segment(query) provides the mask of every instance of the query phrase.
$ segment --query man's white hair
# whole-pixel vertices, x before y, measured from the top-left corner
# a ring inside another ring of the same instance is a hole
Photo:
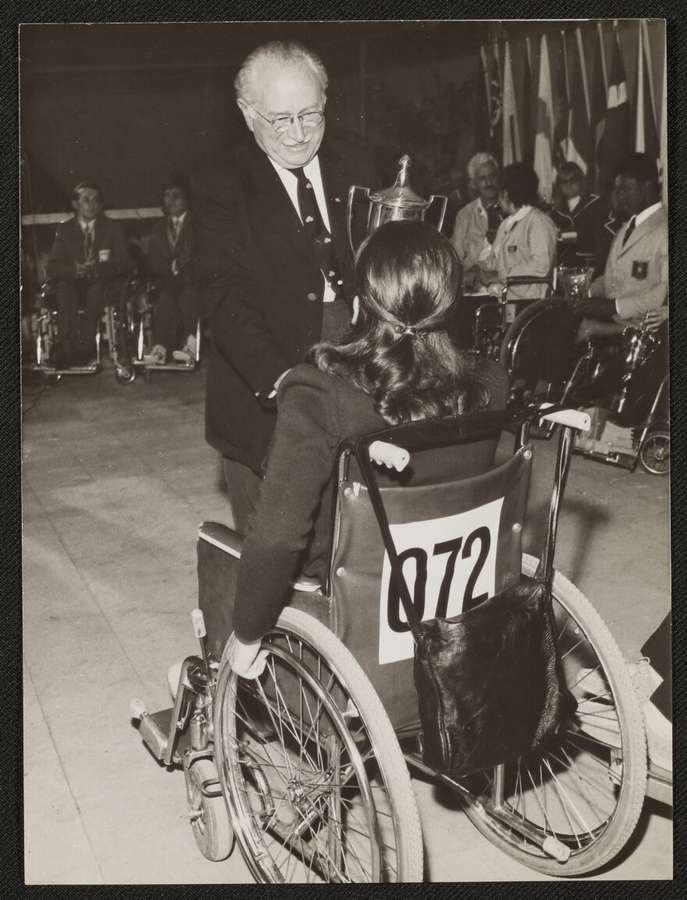
[[[286,66],[301,65],[310,69],[320,83],[323,94],[327,92],[328,78],[325,68],[321,60],[316,54],[300,43],[296,42],[273,41],[255,48],[244,61],[235,79],[234,83],[237,99],[241,99],[248,103],[254,103],[257,98],[256,93],[262,73],[267,65]]]
[[[498,173],[499,169],[499,164],[493,155],[481,151],[473,156],[468,163],[467,171],[470,181],[474,183],[477,170],[486,165],[492,165]]]

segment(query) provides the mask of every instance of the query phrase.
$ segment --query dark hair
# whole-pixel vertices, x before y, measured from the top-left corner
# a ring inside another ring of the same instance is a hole
[[[515,163],[503,168],[501,175],[501,189],[507,191],[510,201],[517,207],[528,205],[538,206],[539,202],[538,189],[539,185],[538,178],[534,170],[524,163]]]
[[[586,178],[584,173],[580,166],[576,163],[571,161],[565,161],[558,167],[558,179],[562,176],[571,176],[583,183],[585,182]]]
[[[72,191],[71,198],[73,202],[78,201],[80,191],[87,189],[98,191],[97,192],[102,202],[102,191],[99,185],[93,181],[89,180],[83,180],[74,187]]]
[[[382,225],[362,245],[356,259],[356,282],[360,305],[359,316],[346,341],[338,345],[322,343],[312,348],[309,359],[322,371],[349,379],[359,388],[372,396],[376,410],[391,425],[415,419],[469,411],[488,402],[489,394],[476,376],[474,359],[457,349],[446,330],[455,304],[459,301],[463,269],[451,243],[430,225],[413,221],[393,221]]]
[[[178,189],[183,193],[188,203],[190,199],[190,186],[188,177],[185,174],[176,172],[171,174],[167,180],[163,184],[160,193],[162,196],[166,190],[173,189]]]
[[[632,178],[641,183],[650,182],[654,188],[658,190],[659,186],[659,180],[656,162],[648,154],[639,152],[634,152],[629,154],[617,165],[614,175]]]

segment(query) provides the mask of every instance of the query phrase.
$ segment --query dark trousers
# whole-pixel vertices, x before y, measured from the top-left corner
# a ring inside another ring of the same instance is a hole
[[[260,491],[261,479],[247,466],[234,460],[223,457],[223,468],[231,514],[231,527],[240,534],[246,535],[248,524],[255,510]]]
[[[106,290],[102,280],[84,279],[58,281],[57,292],[60,364],[69,365],[84,363],[95,357],[96,349],[95,337],[98,327],[98,321],[106,304]]]
[[[196,333],[199,311],[199,302],[197,288],[181,275],[167,279],[159,283],[159,292],[155,317],[155,342],[165,347],[170,352],[183,346],[187,337]]]

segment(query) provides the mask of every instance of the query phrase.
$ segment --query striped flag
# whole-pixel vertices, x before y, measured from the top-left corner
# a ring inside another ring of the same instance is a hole
[[[570,107],[566,149],[566,160],[577,163],[584,173],[588,172],[591,155],[589,145],[589,126],[586,101],[584,59],[580,42],[575,35],[568,54],[568,79],[570,98]]]
[[[552,89],[554,126],[554,135],[552,147],[552,153],[555,166],[559,166],[565,158],[568,135],[570,108],[570,103],[568,83],[568,70],[566,41],[564,31],[560,31],[560,52],[553,52],[549,62]]]
[[[615,168],[631,149],[633,131],[627,93],[627,81],[617,31],[614,27],[613,53],[610,73],[608,83],[606,112],[603,135],[599,150],[600,172],[600,183],[604,191],[611,188]]]
[[[635,132],[635,151],[647,153],[660,168],[660,148],[654,112],[651,86],[647,60],[649,49],[645,21],[641,20],[639,24],[639,39],[637,79],[636,125]]]
[[[495,54],[489,53],[483,44],[480,48],[480,58],[484,88],[483,96],[486,101],[485,111],[486,115],[486,142],[477,149],[486,150],[496,157],[500,155],[502,149],[501,144],[501,89],[497,61],[498,50],[494,44]]]
[[[539,76],[537,95],[537,109],[534,160],[534,168],[539,180],[539,192],[543,200],[548,203],[551,199],[554,179],[554,171],[552,155],[553,135],[553,104],[549,56],[546,35],[542,33],[541,42]]]
[[[522,157],[521,152],[517,111],[515,97],[509,41],[505,41],[503,72],[502,119],[502,165],[505,166],[520,161]]]

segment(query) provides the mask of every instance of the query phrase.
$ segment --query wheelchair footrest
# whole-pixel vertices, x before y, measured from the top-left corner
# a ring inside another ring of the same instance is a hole
[[[132,717],[139,719],[138,730],[143,742],[155,758],[161,763],[166,749],[171,726],[174,709],[172,707],[152,713],[137,710],[132,712]],[[189,745],[188,733],[185,731],[178,735],[172,760],[172,765],[181,766],[184,753]]]

